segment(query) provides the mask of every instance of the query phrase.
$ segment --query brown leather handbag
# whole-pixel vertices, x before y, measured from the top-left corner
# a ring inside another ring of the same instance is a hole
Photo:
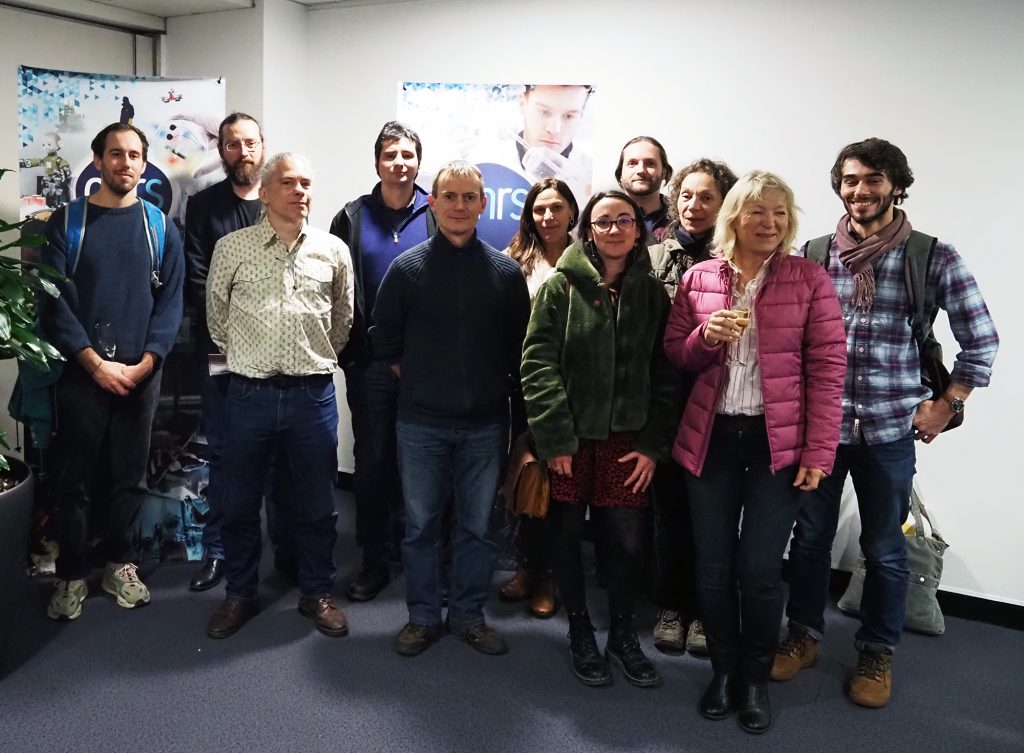
[[[536,518],[544,518],[547,512],[550,496],[550,485],[546,464],[536,456],[530,432],[523,432],[513,443],[510,453],[505,482],[502,491],[507,507],[516,514]]]

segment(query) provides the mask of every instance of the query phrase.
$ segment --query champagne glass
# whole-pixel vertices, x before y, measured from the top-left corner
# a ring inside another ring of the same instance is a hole
[[[98,322],[94,327],[96,344],[104,356],[109,360],[113,360],[116,353],[116,339],[112,323],[108,322]]]
[[[751,310],[748,308],[736,308],[732,309],[735,315],[735,323],[743,330],[749,325],[751,314]]]

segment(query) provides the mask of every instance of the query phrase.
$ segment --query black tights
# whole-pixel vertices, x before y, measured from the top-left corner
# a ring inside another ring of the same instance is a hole
[[[637,597],[643,565],[644,540],[647,516],[644,508],[619,506],[604,508],[590,508],[592,517],[597,525],[597,536],[604,539],[607,561],[609,607],[611,615],[632,615]],[[554,576],[564,604],[569,612],[578,614],[586,609],[584,577],[580,547],[588,506],[552,500],[547,513],[553,545],[551,553]]]

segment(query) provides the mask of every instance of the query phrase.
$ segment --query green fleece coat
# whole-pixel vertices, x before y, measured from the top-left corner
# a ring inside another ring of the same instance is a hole
[[[657,459],[666,459],[679,416],[679,380],[663,353],[663,335],[670,305],[663,285],[653,276],[649,255],[641,252],[626,273],[617,305],[613,305],[601,277],[577,241],[564,252],[553,275],[541,287],[533,307],[525,342],[521,374],[528,419],[540,458],[576,454],[580,439],[607,439],[610,432],[637,432],[634,449]]]

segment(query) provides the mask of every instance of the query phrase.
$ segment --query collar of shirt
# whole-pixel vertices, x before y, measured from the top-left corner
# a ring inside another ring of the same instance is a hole
[[[259,240],[263,243],[264,248],[268,248],[276,244],[284,251],[277,257],[283,259],[293,254],[299,247],[307,234],[308,224],[308,220],[304,221],[299,234],[295,241],[290,247],[286,245],[284,241],[277,233],[271,224],[268,217],[265,212],[262,219],[256,226]]]

